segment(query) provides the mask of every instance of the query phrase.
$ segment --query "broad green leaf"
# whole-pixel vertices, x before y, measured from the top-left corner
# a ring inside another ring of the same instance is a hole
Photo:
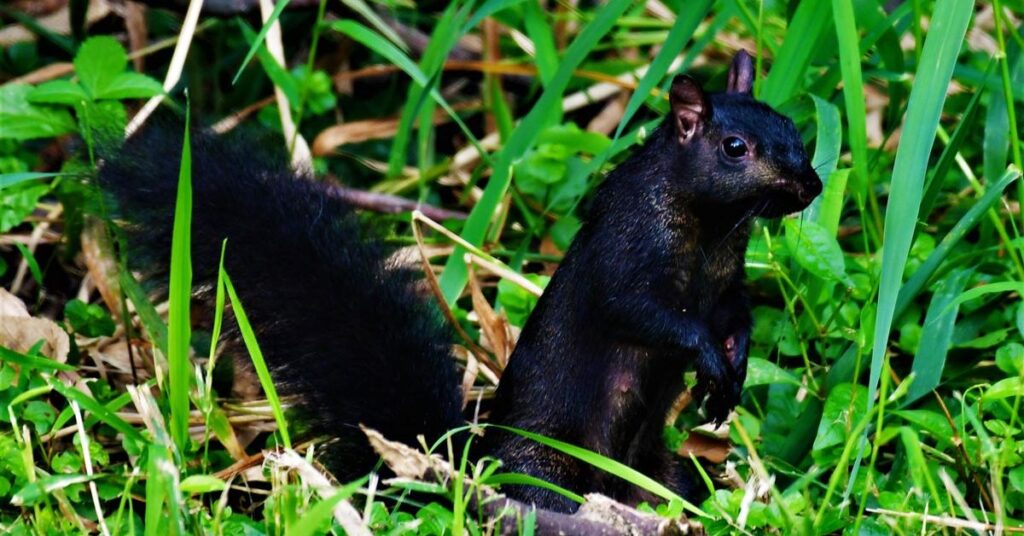
[[[21,184],[0,190],[0,233],[5,233],[23,222],[26,217],[32,213],[41,198],[49,192],[51,188],[49,184],[36,184],[23,181]]]
[[[163,91],[162,85],[157,81],[145,75],[133,72],[122,72],[113,79],[100,93],[96,95],[96,99],[119,99],[146,98],[161,94]]]
[[[839,460],[840,454],[847,442],[860,440],[849,436],[850,431],[859,420],[866,414],[868,402],[868,391],[864,386],[853,384],[842,384],[831,390],[825,402],[821,419],[811,452],[816,463],[825,466],[832,466]]]
[[[124,48],[114,39],[108,36],[97,36],[89,39],[82,44],[75,57],[74,62],[75,72],[86,92],[95,99],[100,98],[118,77],[126,70],[128,61]]]
[[[821,279],[840,281],[852,287],[852,283],[846,273],[844,258],[840,247],[834,236],[829,234],[823,227],[814,221],[790,218],[785,220],[786,241],[792,256],[801,266]]]
[[[983,399],[987,401],[1018,397],[1024,397],[1024,381],[1020,376],[1003,379],[999,381],[983,392]]]
[[[53,80],[35,87],[28,93],[27,98],[31,103],[77,105],[91,98],[83,89],[80,85],[66,80]]]
[[[921,409],[902,409],[891,411],[891,415],[899,417],[911,424],[918,430],[923,430],[937,442],[939,448],[944,449],[948,448],[952,446],[952,432],[949,421],[944,415],[936,411]]]
[[[996,364],[1002,371],[1010,375],[1020,375],[1024,369],[1024,346],[1016,342],[1011,342],[999,348],[996,353]]]
[[[28,96],[32,90],[30,86],[22,84],[7,84],[0,87],[0,139],[8,139],[21,140],[53,137],[76,131],[77,125],[67,110],[30,104]]]
[[[761,358],[750,358],[748,362],[748,369],[746,379],[744,383],[744,389],[755,386],[781,383],[790,384],[798,387],[802,385],[801,381],[797,376],[773,363]]]

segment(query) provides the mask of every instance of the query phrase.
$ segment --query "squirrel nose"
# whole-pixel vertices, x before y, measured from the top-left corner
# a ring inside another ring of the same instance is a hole
[[[803,177],[802,186],[798,195],[801,201],[805,203],[808,203],[820,194],[822,191],[823,186],[821,180],[815,172],[812,171]]]

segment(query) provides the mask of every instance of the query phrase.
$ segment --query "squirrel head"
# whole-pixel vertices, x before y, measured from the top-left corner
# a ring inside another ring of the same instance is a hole
[[[800,136],[792,120],[752,97],[754,70],[751,57],[742,49],[733,59],[728,76],[727,90],[722,93],[706,93],[698,82],[683,74],[675,78],[670,93],[671,110],[669,119],[674,125],[676,159],[679,179],[687,181],[684,189],[698,202],[753,211],[762,216],[777,217],[804,209],[822,191],[822,183],[809,161]]]

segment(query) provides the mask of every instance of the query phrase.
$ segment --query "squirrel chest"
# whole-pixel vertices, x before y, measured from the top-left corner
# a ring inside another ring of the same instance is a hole
[[[667,231],[671,254],[666,267],[666,275],[670,284],[673,300],[677,306],[702,316],[713,313],[721,296],[739,279],[743,277],[745,251],[749,236],[749,226],[743,222],[720,224],[698,221],[694,218],[680,219],[679,224],[671,226]]]

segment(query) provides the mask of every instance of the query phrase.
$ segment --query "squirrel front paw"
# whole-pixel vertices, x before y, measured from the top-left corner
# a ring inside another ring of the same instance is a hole
[[[739,378],[732,364],[735,358],[730,352],[736,352],[735,341],[732,348],[727,344],[723,351],[707,350],[701,353],[696,366],[697,378],[697,384],[694,389],[694,398],[698,403],[703,401],[706,414],[711,422],[722,424],[727,418],[732,409],[739,403],[742,388],[743,378]]]

